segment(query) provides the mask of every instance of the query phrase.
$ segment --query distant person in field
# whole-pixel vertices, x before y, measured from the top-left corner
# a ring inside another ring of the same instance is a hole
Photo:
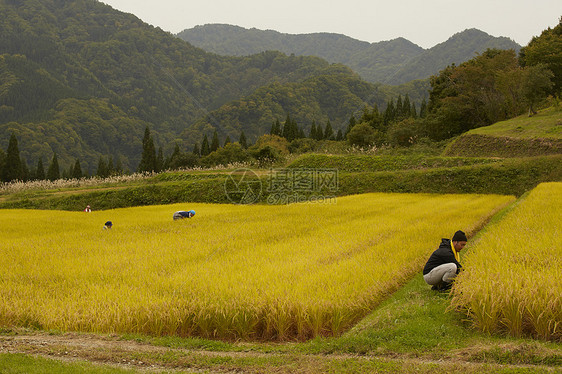
[[[86,205],[88,206],[84,209],[84,212],[90,213],[92,211],[90,205]]]
[[[432,253],[423,270],[423,277],[426,283],[432,286],[432,290],[445,291],[451,288],[453,280],[459,272],[461,268],[459,253],[464,248],[467,243],[467,238],[464,232],[459,230],[454,235],[452,239],[443,239],[437,250]]]
[[[173,220],[177,220],[186,218],[190,218],[194,216],[195,215],[195,211],[193,210],[189,210],[191,211],[176,211],[173,215]]]
[[[105,230],[110,229],[111,229],[113,225],[111,221],[107,221],[104,225],[103,229]]]

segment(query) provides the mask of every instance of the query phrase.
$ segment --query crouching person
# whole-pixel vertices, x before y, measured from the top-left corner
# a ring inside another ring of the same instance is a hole
[[[173,220],[177,220],[186,218],[190,218],[194,216],[195,215],[195,211],[193,210],[189,210],[191,211],[176,211],[173,215]]]
[[[459,253],[467,245],[467,238],[464,232],[459,230],[454,235],[452,239],[442,239],[441,243],[438,249],[433,252],[427,262],[423,270],[423,277],[426,283],[432,286],[432,290],[437,290],[442,291],[451,289],[453,280],[459,272],[461,268]]]

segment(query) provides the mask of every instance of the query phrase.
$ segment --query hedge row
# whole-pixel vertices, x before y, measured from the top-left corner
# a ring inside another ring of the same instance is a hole
[[[500,157],[528,157],[557,154],[562,154],[562,140],[553,138],[540,138],[532,139],[505,137],[495,137],[477,134],[467,134],[461,136],[453,142],[448,145],[443,154],[449,156]]]
[[[562,181],[562,155],[535,158],[517,159],[510,159],[502,162],[491,164],[427,170],[414,170],[391,172],[361,173],[344,173],[340,175],[340,195],[345,195],[369,192],[432,193],[489,193],[519,196],[532,189],[540,183],[551,181]]]
[[[415,169],[422,169],[465,166],[498,162],[496,159],[484,158],[425,156],[418,155],[412,156],[383,156],[361,155],[335,155],[307,154],[296,159],[287,166],[291,168],[332,168],[344,172],[364,172],[389,171]]]
[[[301,191],[296,192],[292,191],[270,192],[272,178],[267,174],[258,179],[255,175],[253,180],[262,185],[256,195],[258,203],[284,203],[305,200],[309,198],[339,196],[372,192],[429,193],[490,193],[520,196],[542,182],[555,181],[562,181],[562,155],[533,158],[510,159],[494,163],[466,166],[420,170],[385,171],[379,172],[338,172],[337,177],[338,185],[337,190]],[[88,204],[95,206],[97,210],[136,206],[187,202],[230,203],[242,201],[242,194],[237,195],[228,190],[233,187],[226,184],[230,176],[224,175],[211,178],[159,183],[122,189],[83,192],[72,195],[28,198],[3,202],[0,208],[18,208],[80,210]]]
[[[137,206],[165,204],[169,204],[190,201],[196,202],[225,203],[229,202],[224,193],[224,184],[226,176],[222,178],[206,179],[198,179],[194,181],[178,182],[166,182],[122,189],[112,189],[100,191],[91,191],[62,196],[53,196],[42,198],[24,198],[20,200],[8,201],[0,204],[0,208],[14,209],[18,208],[39,209],[53,209],[75,211],[84,209],[85,205],[90,205],[97,210],[101,210]]]

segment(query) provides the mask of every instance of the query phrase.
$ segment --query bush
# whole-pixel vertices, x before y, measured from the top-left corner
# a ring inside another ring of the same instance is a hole
[[[239,163],[248,161],[249,155],[247,151],[238,143],[229,143],[221,148],[220,148],[206,156],[201,159],[200,162],[203,166],[207,166],[226,165],[234,163]]]
[[[414,118],[409,118],[399,122],[392,124],[388,130],[387,135],[388,140],[391,145],[394,146],[408,147],[416,143],[418,137],[420,132],[418,124]]]
[[[251,148],[250,153],[253,158],[257,160],[259,166],[263,166],[271,164],[282,161],[284,158],[278,149],[269,145],[265,145],[258,148]]]
[[[313,151],[317,148],[318,141],[313,139],[307,138],[299,138],[301,139],[296,139],[291,142],[289,146],[289,151],[292,153],[305,153]]]
[[[381,132],[375,129],[367,123],[361,123],[354,126],[350,131],[347,136],[348,141],[350,145],[355,146],[362,147],[368,147],[374,145],[380,145],[384,143],[384,134]]]
[[[263,148],[268,146],[277,150],[277,154],[284,156],[289,154],[289,142],[285,138],[275,135],[264,135],[258,138],[256,142],[250,149],[255,151]]]
[[[198,166],[199,162],[198,156],[192,153],[179,153],[172,158],[168,167],[173,170],[183,168],[192,168]]]

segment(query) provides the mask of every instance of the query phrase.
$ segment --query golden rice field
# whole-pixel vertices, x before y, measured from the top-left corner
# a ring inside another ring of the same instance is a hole
[[[538,186],[516,207],[497,224],[489,228],[463,259],[465,271],[460,274],[454,288],[453,305],[465,311],[480,329],[487,332],[506,332],[515,336],[529,335],[548,340],[562,340],[562,183],[546,183]]]
[[[485,195],[367,194],[340,198],[333,204],[306,203],[283,206],[249,206],[197,204],[141,207],[89,213],[52,211],[0,210],[1,243],[0,250],[0,326],[28,326],[65,331],[140,333],[155,335],[199,336],[229,339],[304,339],[319,335],[336,335],[349,328],[389,294],[421,270],[428,256],[437,246],[441,237],[452,235],[458,228],[473,233],[498,209],[513,201],[513,197]],[[172,222],[172,213],[180,209],[194,209],[197,213],[193,219]],[[105,220],[113,220],[113,230],[101,230]]]

